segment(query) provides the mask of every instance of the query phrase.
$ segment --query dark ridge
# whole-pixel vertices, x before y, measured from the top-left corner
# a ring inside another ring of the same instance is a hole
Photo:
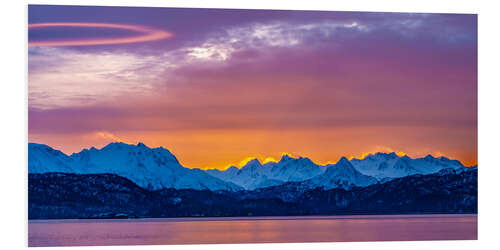
[[[281,216],[310,215],[343,215],[382,214],[477,213],[477,169],[458,173],[452,170],[428,175],[414,175],[396,179],[383,183],[349,190],[337,189],[326,190],[305,188],[298,183],[287,183],[282,185],[250,191],[239,191],[235,192],[223,191],[165,189],[157,191],[149,191],[138,186],[128,179],[112,174],[69,174],[61,173],[29,174],[28,203],[28,215],[29,219],[144,218],[186,217]]]

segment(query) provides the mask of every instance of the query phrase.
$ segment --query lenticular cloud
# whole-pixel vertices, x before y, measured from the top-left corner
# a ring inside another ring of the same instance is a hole
[[[28,29],[33,29],[51,27],[76,27],[99,28],[122,29],[142,33],[142,35],[136,36],[131,36],[119,38],[106,38],[88,39],[64,41],[57,40],[41,41],[37,41],[29,42],[29,46],[80,46],[103,45],[122,44],[143,42],[152,41],[168,38],[174,36],[170,33],[165,31],[137,25],[114,24],[110,23],[80,23],[66,22],[64,23],[37,23],[28,25]]]

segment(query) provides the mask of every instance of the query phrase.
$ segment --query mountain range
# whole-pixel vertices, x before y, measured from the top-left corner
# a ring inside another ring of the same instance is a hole
[[[477,168],[468,168],[458,161],[442,157],[437,158],[430,155],[422,158],[411,158],[407,156],[399,156],[394,153],[377,153],[369,155],[362,159],[355,159],[349,160],[343,156],[336,164],[320,165],[305,157],[294,158],[285,154],[278,162],[270,162],[263,164],[257,159],[250,160],[245,166],[238,168],[234,166],[222,171],[215,169],[204,170],[187,168],[181,165],[175,156],[168,150],[162,147],[154,148],[148,147],[142,143],[135,145],[118,142],[114,142],[100,149],[93,148],[85,149],[78,153],[67,155],[60,151],[43,144],[28,143],[28,174],[60,173],[77,174],[113,174],[126,178],[142,188],[149,190],[172,189],[181,190],[185,189],[219,191],[234,191],[252,190],[287,185],[291,185],[305,189],[316,189],[327,190],[337,188],[348,190],[358,187],[365,187],[379,183],[384,183],[395,179],[419,174],[424,175],[434,174],[444,170],[451,170],[457,173]]]
[[[166,188],[204,190],[202,189],[215,190],[227,190],[234,191],[242,189],[239,186],[212,176],[199,169],[189,169],[182,166],[174,155],[168,150],[162,147],[156,148],[150,148],[141,143],[134,145],[122,143],[111,143],[101,149],[92,148],[83,150],[79,153],[75,153],[69,156],[46,145],[41,144],[29,143],[28,148],[28,173],[46,173],[51,172],[85,174],[115,174],[127,178],[141,187],[151,190],[156,190]]]

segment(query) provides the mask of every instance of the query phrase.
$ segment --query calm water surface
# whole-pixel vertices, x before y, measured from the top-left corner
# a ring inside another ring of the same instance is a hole
[[[177,244],[226,243],[260,243],[283,242],[329,242],[352,241],[394,241],[417,240],[477,240],[477,215],[372,215],[370,216],[327,216],[281,217],[194,218],[138,219],[86,220],[30,220],[28,224],[28,240],[29,246],[71,246]]]

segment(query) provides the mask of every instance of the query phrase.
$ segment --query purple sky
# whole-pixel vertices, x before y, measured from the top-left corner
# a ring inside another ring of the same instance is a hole
[[[29,47],[29,140],[48,144],[68,153],[118,140],[133,143],[141,141],[151,146],[163,146],[171,149],[187,167],[225,167],[248,157],[277,158],[284,152],[307,156],[320,163],[338,160],[342,156],[357,156],[374,151],[399,151],[412,156],[443,155],[460,160],[468,165],[477,164],[477,15],[344,12],[197,9],[42,6],[31,5],[29,9],[29,23],[64,22],[84,22],[138,25],[173,33],[171,38],[147,42],[125,44],[69,47]],[[127,37],[133,32],[111,29],[54,27],[29,31],[29,41]]]

